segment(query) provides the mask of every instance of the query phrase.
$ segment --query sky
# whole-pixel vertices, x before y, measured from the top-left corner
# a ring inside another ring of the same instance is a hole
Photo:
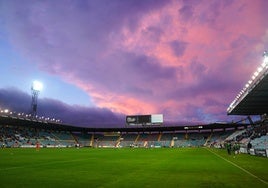
[[[6,108],[19,112],[26,112],[30,110],[31,104],[31,85],[34,80],[39,80],[44,86],[38,97],[37,115],[57,117],[66,123],[78,126],[97,127],[109,127],[125,126],[125,115],[148,114],[164,114],[164,122],[170,122],[175,125],[196,124],[205,124],[220,121],[231,121],[241,117],[227,116],[226,109],[262,62],[262,52],[268,49],[268,1],[262,0],[119,0],[0,0],[0,109]]]

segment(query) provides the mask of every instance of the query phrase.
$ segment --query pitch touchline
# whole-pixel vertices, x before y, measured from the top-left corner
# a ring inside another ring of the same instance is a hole
[[[267,185],[268,185],[268,182],[264,180],[253,174],[245,169],[230,161],[224,158],[216,153],[212,151],[207,148],[206,149],[218,157],[222,159],[236,167],[245,172],[251,176],[257,179]]]

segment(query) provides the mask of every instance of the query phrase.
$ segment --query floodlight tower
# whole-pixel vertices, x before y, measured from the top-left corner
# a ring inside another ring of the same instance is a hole
[[[37,114],[37,102],[38,96],[43,87],[42,83],[37,81],[34,81],[32,84],[31,88],[32,94],[31,112],[32,118],[35,118]]]

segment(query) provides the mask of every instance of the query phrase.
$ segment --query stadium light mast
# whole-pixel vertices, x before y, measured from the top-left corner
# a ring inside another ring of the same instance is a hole
[[[34,81],[32,84],[31,88],[32,94],[31,112],[32,117],[36,117],[37,113],[37,102],[38,96],[43,87],[42,83],[37,81]]]

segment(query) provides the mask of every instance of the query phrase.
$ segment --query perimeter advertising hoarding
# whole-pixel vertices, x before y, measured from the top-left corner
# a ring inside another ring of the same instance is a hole
[[[144,125],[142,126],[151,125],[159,125],[163,124],[163,115],[161,114],[155,114],[151,115],[134,115],[126,116],[126,124],[129,125]]]
[[[260,156],[266,157],[266,150],[262,149],[255,149],[255,155]]]

